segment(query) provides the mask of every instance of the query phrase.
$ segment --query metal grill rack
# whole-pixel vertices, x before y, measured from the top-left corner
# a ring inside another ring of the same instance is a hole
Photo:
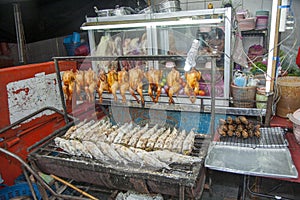
[[[225,145],[242,147],[259,148],[285,148],[288,146],[287,142],[284,138],[284,131],[282,128],[278,127],[267,127],[263,128],[260,128],[261,133],[261,137],[260,138],[254,137],[245,139],[240,137],[236,137],[234,136],[232,137],[228,136],[222,137],[221,136],[220,141],[216,142],[215,141],[216,145]]]

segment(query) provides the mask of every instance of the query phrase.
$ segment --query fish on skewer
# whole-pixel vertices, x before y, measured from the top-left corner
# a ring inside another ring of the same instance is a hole
[[[111,160],[122,163],[126,165],[129,162],[126,159],[122,158],[114,148],[109,144],[105,142],[98,141],[96,144],[97,146],[104,155],[110,158],[110,160]]]
[[[128,144],[132,136],[139,131],[141,127],[140,127],[138,124],[135,128],[128,132],[124,135],[120,142],[120,144],[127,146],[128,146]]]
[[[185,139],[183,143],[182,149],[182,153],[185,155],[189,155],[192,152],[194,144],[195,136],[195,131],[194,133],[193,128],[189,133]]]
[[[119,132],[123,129],[125,129],[128,124],[129,123],[126,123],[124,124],[120,127],[108,135],[107,140],[106,138],[105,142],[112,143],[113,143],[115,139]]]
[[[140,164],[142,166],[144,163],[143,159],[142,159],[135,153],[129,148],[119,144],[112,144],[112,146],[119,154],[119,155],[130,162],[131,162],[135,164]]]
[[[163,148],[163,149],[172,150],[173,144],[176,139],[178,132],[176,128],[173,128],[173,130],[170,135],[166,138]]]
[[[101,161],[105,162],[110,159],[100,151],[100,150],[94,142],[88,141],[82,141],[82,143],[93,157],[98,160],[102,160]]]
[[[152,134],[148,140],[147,144],[146,145],[146,151],[152,151],[154,148],[154,146],[156,142],[159,137],[165,130],[165,128],[163,127],[159,129],[153,134]]]
[[[146,147],[147,142],[150,137],[150,136],[154,134],[158,127],[157,123],[155,126],[151,128],[142,135],[141,136],[138,141],[136,145],[136,148],[145,149]]]
[[[192,156],[183,155],[178,153],[172,152],[168,150],[156,150],[158,151],[153,151],[148,153],[150,154],[159,160],[168,164],[175,163],[184,164],[188,164],[199,163],[203,162],[203,158]]]
[[[118,144],[122,142],[121,141],[124,135],[132,129],[133,125],[132,121],[130,124],[129,122],[129,125],[125,127],[126,128],[120,130],[118,134],[115,138],[113,142],[114,143]]]
[[[164,146],[165,141],[171,132],[170,126],[166,131],[161,134],[157,140],[154,146],[154,150],[162,150]]]
[[[144,150],[130,147],[130,149],[140,157],[144,161],[145,165],[156,168],[163,169],[171,169],[171,167],[167,164],[159,160],[153,156],[148,152]]]
[[[181,153],[182,152],[182,148],[184,140],[185,139],[187,135],[186,136],[186,132],[187,131],[183,130],[182,131],[178,133],[178,138],[177,136],[176,140],[174,140],[172,148],[172,152],[173,151],[177,153]]]
[[[131,137],[129,143],[128,141],[128,146],[135,147],[138,141],[142,134],[143,135],[148,129],[148,124],[146,124],[142,129],[137,132]]]

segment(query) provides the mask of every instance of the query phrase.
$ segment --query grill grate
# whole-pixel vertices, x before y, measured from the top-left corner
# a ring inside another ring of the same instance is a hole
[[[221,136],[220,141],[216,142],[216,144],[222,145],[237,146],[241,147],[260,148],[285,148],[287,147],[287,143],[283,136],[284,135],[284,131],[282,128],[278,127],[267,127],[263,128],[260,128],[261,133],[261,137],[259,138],[255,137],[244,139],[240,137],[233,136],[233,137],[228,136],[222,137]]]

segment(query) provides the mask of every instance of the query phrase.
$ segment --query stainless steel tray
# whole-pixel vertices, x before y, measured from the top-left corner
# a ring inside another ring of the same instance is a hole
[[[228,138],[220,138],[220,140],[211,142],[205,161],[205,167],[216,170],[235,173],[239,174],[260,176],[280,178],[298,178],[298,173],[290,154],[287,143],[283,136],[284,133],[282,129],[278,127],[271,127],[267,128],[261,128],[261,136],[258,140],[257,138],[243,139],[234,137]]]
[[[298,173],[293,162],[289,151],[287,148],[273,149],[256,148],[256,149],[245,147],[229,146],[219,145],[213,144],[209,147],[208,154],[205,161],[205,167],[216,170],[235,173],[240,174],[260,176],[270,177],[287,178],[298,178]]]

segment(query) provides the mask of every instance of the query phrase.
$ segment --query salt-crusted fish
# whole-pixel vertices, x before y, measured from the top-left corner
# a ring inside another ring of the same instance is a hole
[[[168,150],[156,150],[158,151],[153,151],[148,153],[150,154],[159,160],[168,164],[174,163],[185,164],[189,164],[201,162],[204,160],[198,157],[183,155],[178,153],[172,152]]]
[[[192,152],[194,144],[195,136],[195,131],[194,133],[193,128],[189,133],[185,139],[183,143],[182,150],[182,154],[187,155],[188,155]]]
[[[176,139],[178,132],[176,128],[173,128],[172,132],[171,133],[166,139],[164,144],[163,149],[172,150],[173,144]]]
[[[183,130],[179,132],[177,137],[175,141],[173,142],[173,146],[171,151],[178,153],[181,153],[182,152],[182,148],[184,140],[185,139],[187,135],[186,136],[186,132],[187,131]]]
[[[82,139],[84,136],[86,132],[86,128],[87,130],[91,125],[95,123],[95,122],[96,121],[92,120],[88,122],[83,125],[74,131],[72,135],[71,134],[70,139]]]
[[[124,135],[120,142],[120,144],[127,146],[131,138],[135,133],[139,131],[141,127],[140,127],[138,124],[135,128],[128,132]]]
[[[138,164],[142,166],[144,161],[135,153],[129,148],[119,144],[112,144],[112,147],[114,147],[114,149],[118,152],[120,156],[124,158],[130,162],[135,163],[133,164]]]
[[[55,144],[66,152],[71,155],[76,155],[76,151],[75,147],[70,144],[69,140],[59,137],[56,137],[54,140]]]
[[[83,136],[83,137],[79,139],[83,140],[90,140],[90,136],[91,138],[97,128],[99,127],[102,122],[100,121],[98,121],[92,125],[85,130],[86,132]]]
[[[144,150],[131,147],[129,148],[134,152],[143,160],[145,165],[158,169],[171,169],[168,164],[165,163],[159,160],[152,155],[148,152]]]
[[[86,120],[85,120],[83,121],[82,121],[79,123],[69,128],[65,134],[64,133],[64,138],[68,139],[76,130],[86,123]]]
[[[118,134],[115,138],[113,142],[113,143],[120,144],[122,139],[124,135],[132,129],[133,125],[133,123],[131,123],[123,129],[120,130]]]
[[[150,136],[146,145],[145,151],[146,150],[147,151],[152,151],[154,148],[154,146],[156,142],[159,137],[165,130],[165,128],[163,127],[159,129],[156,132]]]
[[[126,129],[124,128],[129,124],[127,123],[124,124],[120,127],[114,131],[110,133],[105,141],[105,142],[112,143],[113,143],[113,142],[115,138],[122,129]]]
[[[143,135],[148,129],[148,125],[147,123],[144,127],[137,132],[131,137],[129,143],[128,141],[128,146],[135,147],[138,141],[142,134]]]
[[[171,132],[170,126],[166,131],[161,134],[157,140],[154,146],[154,150],[162,150],[164,146],[165,141],[170,134]]]
[[[74,140],[76,139],[72,140],[69,140],[70,144],[70,145],[74,147],[76,151],[75,154],[77,156],[82,156],[90,158],[92,158],[92,156],[85,146],[78,140]]]
[[[110,158],[110,160],[116,161],[117,162],[126,164],[128,163],[126,159],[122,158],[114,148],[109,144],[105,142],[102,142],[98,141],[96,145],[97,145],[97,146],[104,155]]]
[[[82,143],[89,152],[95,159],[100,160],[104,162],[109,159],[107,158],[109,157],[106,157],[100,150],[94,142],[88,141],[82,141]]]
[[[136,145],[136,148],[145,149],[149,138],[150,138],[150,136],[154,134],[158,127],[157,123],[155,126],[151,128],[143,134],[141,136],[138,141]]]

